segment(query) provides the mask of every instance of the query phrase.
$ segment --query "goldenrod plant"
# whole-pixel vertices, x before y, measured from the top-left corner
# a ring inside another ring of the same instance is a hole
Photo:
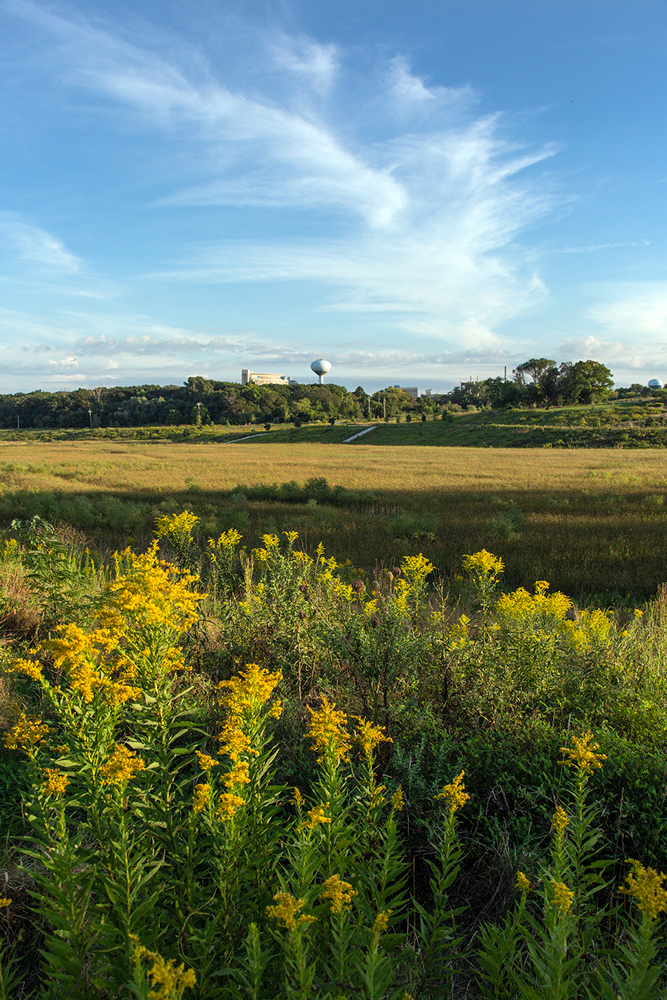
[[[0,998],[31,996],[45,1000],[189,1000],[419,1000],[466,995],[505,1000],[652,1000],[663,995],[661,914],[667,910],[665,878],[649,853],[619,879],[611,865],[622,862],[600,805],[606,768],[614,766],[609,730],[576,716],[581,684],[613,675],[616,699],[645,690],[638,668],[648,613],[617,617],[598,609],[580,611],[543,581],[503,594],[498,590],[503,561],[485,550],[468,556],[465,569],[476,587],[474,603],[454,606],[430,583],[436,568],[423,555],[407,556],[389,570],[340,565],[320,546],[308,553],[294,532],[267,534],[252,553],[232,529],[205,544],[206,559],[197,555],[193,519],[171,520],[145,552],[126,549],[94,573],[95,598],[83,614],[65,619],[7,652],[3,668],[16,700],[3,743],[27,777],[22,811],[30,833],[15,835],[22,865],[0,882],[0,928],[8,945],[0,959]],[[450,713],[462,744],[467,730],[516,725],[520,713],[554,712],[557,695],[571,724],[559,742],[561,770],[544,823],[530,835],[550,847],[521,855],[510,881],[511,905],[491,920],[465,898],[472,877],[469,859],[492,806],[479,795],[478,763],[442,752],[434,782],[397,781],[413,717],[436,730],[435,712]],[[162,558],[159,547],[176,523],[182,555],[175,564]],[[600,721],[606,695],[591,691],[587,713]],[[22,927],[39,939],[26,962]],[[202,662],[200,645],[212,633],[216,642]],[[78,562],[76,586],[80,586],[89,570]],[[5,558],[21,561],[21,542]]]

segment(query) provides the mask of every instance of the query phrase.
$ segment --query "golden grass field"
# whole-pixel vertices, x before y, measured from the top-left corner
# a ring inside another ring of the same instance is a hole
[[[114,490],[181,490],[194,482],[205,491],[229,490],[240,483],[249,485],[294,480],[301,482],[310,477],[324,475],[332,484],[391,493],[428,493],[464,490],[568,492],[618,488],[624,492],[640,492],[667,486],[667,455],[661,451],[509,449],[350,445],[272,444],[266,443],[125,443],[101,442],[16,443],[0,441],[0,482],[7,488]],[[25,468],[12,469],[8,463],[18,463]]]
[[[321,539],[340,561],[349,558],[359,566],[396,562],[403,555],[420,549],[447,573],[455,570],[463,553],[485,547],[501,555],[506,563],[506,584],[530,586],[535,579],[547,579],[573,596],[598,595],[598,600],[625,598],[629,601],[650,596],[667,577],[667,457],[662,450],[584,450],[463,448],[322,444],[220,443],[132,443],[112,441],[48,443],[0,442],[0,516],[4,524],[35,511],[38,496],[55,497],[54,515],[45,499],[44,516],[71,521],[95,541],[100,532],[74,507],[112,497],[132,507],[134,522],[119,508],[114,513],[114,544],[131,535],[142,543],[149,535],[155,513],[187,507],[202,515],[206,532],[236,525],[251,546],[263,532],[297,529],[308,546]],[[348,508],[251,500],[242,510],[229,499],[233,487],[297,481],[324,476],[329,483],[365,493],[368,501]],[[434,527],[435,539],[396,537],[391,528],[391,519],[406,512],[425,517]],[[516,530],[507,529],[507,518],[516,518]]]

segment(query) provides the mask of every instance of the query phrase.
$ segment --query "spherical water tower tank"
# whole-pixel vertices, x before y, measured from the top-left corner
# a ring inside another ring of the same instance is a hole
[[[663,381],[654,378],[648,381],[648,387],[651,389],[664,389]]]
[[[318,375],[320,384],[322,384],[324,376],[330,371],[332,367],[331,363],[321,358],[314,361],[311,365],[311,370]]]

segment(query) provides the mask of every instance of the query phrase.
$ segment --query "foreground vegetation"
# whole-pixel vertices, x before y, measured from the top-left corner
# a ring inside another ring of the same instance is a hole
[[[664,736],[667,727],[664,600],[618,612],[578,608],[546,582],[502,592],[503,561],[484,549],[464,558],[454,579],[439,579],[426,555],[404,555],[396,565],[369,571],[302,544],[296,532],[268,533],[251,549],[235,528],[197,541],[198,518],[187,510],[158,519],[155,542],[141,555],[130,549],[104,563],[41,520],[14,524],[4,544],[0,572],[13,595],[5,616],[5,771],[14,777],[0,814],[9,833],[0,915],[5,944],[0,996],[203,998],[367,998],[375,1000],[455,996],[502,998],[650,998],[664,995],[660,915],[667,907]]]

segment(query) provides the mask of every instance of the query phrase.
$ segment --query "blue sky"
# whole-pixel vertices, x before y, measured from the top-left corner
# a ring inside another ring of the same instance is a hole
[[[333,362],[332,381],[373,390],[394,383],[442,390],[467,377],[495,375],[535,354],[559,361],[593,357],[609,365],[619,385],[667,375],[667,86],[667,9],[662,0],[544,0],[538,5],[522,0],[339,0],[335,3],[244,0],[100,0],[65,4],[10,0],[0,3],[0,193],[0,391],[152,382],[179,383],[192,374],[239,381],[241,367],[280,372],[311,382],[310,360],[321,355]]]

